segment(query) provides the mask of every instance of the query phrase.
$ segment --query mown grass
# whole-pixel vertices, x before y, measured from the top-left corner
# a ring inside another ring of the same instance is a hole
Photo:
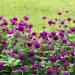
[[[49,17],[50,18],[54,18],[58,17],[57,14],[58,12],[62,12],[62,17],[66,18],[67,17],[71,17],[75,18],[75,0],[0,0],[0,15],[4,16],[4,17],[8,18],[16,16],[19,18],[22,18],[22,16],[27,15],[30,17],[30,21],[29,22],[33,23],[34,27],[33,29],[37,31],[40,31],[42,27],[43,21],[42,22],[41,17],[44,15]],[[64,12],[67,10],[71,11],[67,14]]]

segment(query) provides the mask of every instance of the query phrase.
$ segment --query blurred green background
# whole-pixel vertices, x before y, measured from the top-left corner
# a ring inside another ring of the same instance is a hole
[[[21,18],[25,15],[29,16],[30,20],[29,22],[33,23],[34,27],[34,30],[40,30],[42,26],[43,22],[41,19],[42,16],[47,16],[51,18],[55,18],[58,17],[56,18],[60,17],[56,14],[59,12],[62,12],[62,17],[67,18],[65,17],[70,17],[75,18],[75,0],[0,0],[0,15],[5,17],[6,18],[10,18],[16,16],[19,18]],[[70,11],[67,15],[65,12],[65,11]]]

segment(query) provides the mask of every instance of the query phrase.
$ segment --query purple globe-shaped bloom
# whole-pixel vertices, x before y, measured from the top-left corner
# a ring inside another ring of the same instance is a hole
[[[61,50],[61,54],[64,55],[68,54],[67,53],[67,51],[65,50]]]
[[[4,62],[0,61],[0,68],[1,70],[4,66]]]
[[[46,71],[47,74],[52,74],[53,71],[52,68],[48,68]]]
[[[28,55],[31,57],[35,55],[35,52],[33,50],[29,50],[31,51],[28,51]]]
[[[24,26],[19,25],[18,30],[20,31],[24,31]]]
[[[36,68],[40,67],[40,64],[39,63],[35,63],[32,65],[35,69]]]
[[[41,32],[40,35],[42,38],[47,38],[47,32]]]
[[[61,62],[64,62],[68,59],[65,57],[61,57],[60,61],[61,59]]]
[[[64,70],[63,75],[69,75],[71,74],[67,71],[65,71]]]
[[[45,20],[46,18],[46,16],[42,16],[42,19]]]
[[[75,32],[75,27],[70,28],[71,31],[74,32]]]
[[[31,24],[29,24],[28,27],[30,29],[34,26]]]
[[[60,30],[59,33],[60,36],[64,36],[65,32],[64,30]]]
[[[28,70],[27,69],[27,67],[25,66],[20,66],[19,70],[24,71]]]
[[[29,20],[28,16],[24,16],[24,18],[23,16],[24,20],[27,20],[25,21]]]
[[[55,40],[58,40],[59,39],[57,35],[53,36],[54,41]]]
[[[2,39],[1,42],[2,44],[6,44],[6,40],[4,39]]]
[[[67,43],[67,39],[65,38],[63,38],[62,41],[62,43]]]
[[[25,55],[23,54],[19,54],[19,59],[24,60],[25,59]]]
[[[50,60],[54,62],[56,61],[56,56],[54,55],[52,56],[50,56]]]
[[[55,36],[56,34],[55,30],[54,32],[53,30],[51,33],[52,36]]]
[[[32,41],[28,41],[27,44],[30,48],[32,45]]]
[[[48,22],[49,25],[53,24],[53,22],[54,21],[50,20]]]
[[[4,17],[0,16],[0,20],[4,19],[2,18]]]
[[[8,22],[7,21],[3,21],[3,25],[8,25]]]
[[[64,23],[64,21],[61,21],[60,24],[63,25]]]
[[[40,46],[40,42],[36,40],[35,39],[34,44],[35,48],[39,48]]]
[[[17,17],[13,17],[13,20],[16,21],[19,19]]]
[[[32,35],[35,36],[36,34],[36,32],[32,32]]]
[[[67,18],[68,21],[71,21],[73,19],[71,18]]]
[[[75,49],[72,49],[71,52],[71,53],[74,57],[75,53]]]

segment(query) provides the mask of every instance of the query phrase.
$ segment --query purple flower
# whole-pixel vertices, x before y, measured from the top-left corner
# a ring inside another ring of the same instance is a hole
[[[67,39],[65,38],[63,38],[62,41],[62,43],[67,43]]]
[[[42,38],[47,38],[47,32],[41,32],[40,35]]]
[[[28,16],[24,16],[24,18],[23,16],[24,20],[27,20],[25,21],[29,20]]]
[[[7,21],[3,21],[3,25],[8,25],[8,22]]]
[[[46,16],[42,16],[42,19],[45,20],[46,18]]]
[[[65,57],[61,57],[60,61],[61,59],[61,62],[64,62],[68,59]]]
[[[73,20],[73,23],[75,23],[75,20]]]
[[[13,20],[16,21],[18,20],[17,17],[14,17]]]
[[[31,51],[28,51],[28,55],[31,57],[34,56],[35,52],[33,50],[29,50]]]
[[[27,44],[30,48],[32,45],[32,41],[28,41]]]
[[[67,53],[67,51],[65,50],[61,50],[61,54],[64,55],[68,54]]]
[[[4,65],[4,64],[5,63],[0,61],[0,69],[2,69]]]
[[[52,34],[50,35],[55,36],[56,34],[56,32],[54,31],[50,33]]]
[[[50,56],[50,60],[54,62],[56,61],[56,56],[54,55],[52,56]]]
[[[71,74],[67,71],[65,71],[64,70],[63,75],[69,75]]]
[[[40,64],[39,63],[35,63],[32,65],[35,69],[36,68],[40,67]]]
[[[68,22],[69,21],[73,20],[71,18],[67,18]]]
[[[70,28],[71,31],[74,32],[75,32],[75,27]]]
[[[59,33],[60,36],[64,36],[65,32],[64,30],[60,30]]]
[[[4,17],[0,16],[0,20],[4,19],[2,18]]]
[[[71,53],[74,57],[75,53],[75,49],[72,49],[71,52]]]
[[[54,40],[58,40],[59,39],[58,36],[54,35],[56,36],[53,36],[53,38]]]
[[[36,34],[36,32],[32,32],[32,35],[35,36]]]
[[[52,74],[53,71],[52,68],[48,68],[46,71],[47,74]]]
[[[40,46],[40,42],[36,40],[35,39],[34,44],[35,48],[39,48]]]
[[[4,39],[2,39],[1,42],[2,44],[6,44],[6,40]]]
[[[28,27],[30,29],[34,26],[31,24],[29,24]]]
[[[23,60],[24,58],[25,60],[25,55],[23,54],[19,54],[19,59]]]
[[[20,66],[19,70],[24,71],[28,70],[27,69],[27,67],[25,66]]]
[[[53,22],[54,21],[50,20],[48,22],[49,25],[53,24]]]
[[[61,21],[60,24],[63,25],[64,23],[64,21]]]
[[[24,27],[20,25],[19,24],[18,30],[20,31],[24,31]]]

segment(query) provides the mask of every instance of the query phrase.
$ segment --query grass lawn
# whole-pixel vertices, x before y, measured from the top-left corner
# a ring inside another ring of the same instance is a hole
[[[41,16],[45,15],[52,18],[53,16],[53,18],[58,17],[57,14],[57,12],[62,12],[62,17],[66,18],[67,17],[71,17],[75,18],[75,0],[0,0],[0,15],[6,17],[6,18],[10,18],[16,16],[19,18],[22,18],[22,16],[27,15],[30,17],[30,22],[33,23],[34,27],[34,30],[39,30],[40,31],[42,26],[42,22],[43,23],[41,19]],[[64,12],[67,10],[71,11],[67,14]]]

